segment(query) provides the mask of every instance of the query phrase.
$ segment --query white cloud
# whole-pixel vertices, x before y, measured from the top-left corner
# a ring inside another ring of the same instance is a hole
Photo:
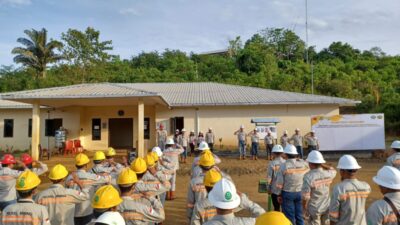
[[[140,14],[136,9],[132,8],[128,8],[124,9],[120,9],[119,12],[120,14],[125,15],[130,15],[139,16]]]
[[[30,5],[32,3],[31,0],[0,0],[0,5],[6,5],[15,6]]]

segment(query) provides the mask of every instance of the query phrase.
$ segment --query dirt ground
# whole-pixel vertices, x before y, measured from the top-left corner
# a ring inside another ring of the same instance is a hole
[[[238,190],[249,195],[250,199],[256,202],[266,209],[267,205],[267,194],[258,193],[258,180],[266,177],[266,169],[269,162],[263,158],[256,161],[248,160],[240,161],[235,158],[224,157],[219,167],[226,172],[233,178]],[[187,222],[185,215],[186,209],[186,198],[189,179],[190,168],[193,158],[189,157],[187,164],[182,164],[177,177],[177,189],[176,194],[177,198],[173,201],[167,201],[165,206],[166,214],[166,220],[163,224],[167,225],[186,224]],[[379,191],[378,186],[373,183],[372,178],[384,163],[384,161],[380,159],[372,159],[370,160],[362,160],[359,162],[362,167],[358,175],[359,179],[368,182],[371,186],[373,190],[367,201],[367,207],[374,201],[381,198],[382,196]],[[61,163],[67,166],[70,171],[74,171],[74,158],[71,156],[55,156],[49,161],[44,161],[50,168],[56,164]],[[50,185],[46,175],[41,176],[42,182],[39,189],[44,189]],[[340,181],[340,177],[338,173],[332,186]],[[328,162],[335,166],[336,166],[336,162]],[[246,213],[241,213],[241,215],[246,215]]]

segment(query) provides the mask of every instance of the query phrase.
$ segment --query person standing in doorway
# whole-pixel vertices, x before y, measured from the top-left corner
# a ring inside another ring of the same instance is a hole
[[[274,146],[274,139],[272,135],[271,136],[271,131],[269,130],[268,129],[267,134],[264,138],[264,143],[266,147],[267,157],[268,160],[272,160],[272,150]]]
[[[290,141],[292,141],[294,146],[296,147],[298,154],[301,159],[303,159],[303,136],[301,136],[299,127],[295,129],[295,133],[290,139]]]
[[[308,147],[308,152],[310,152],[314,150],[319,150],[319,143],[317,137],[315,136],[315,132],[313,129],[311,132],[306,135],[305,134],[305,139],[307,143]]]
[[[286,146],[289,142],[288,132],[286,129],[283,134],[280,138],[280,142],[283,148],[287,147]]]
[[[239,154],[240,154],[239,160],[245,160],[246,156],[246,134],[244,130],[244,125],[241,125],[239,130],[235,131],[234,134],[235,135],[237,135],[238,141]]]
[[[196,138],[194,130],[191,130],[190,134],[189,135],[189,141],[190,151],[189,155],[190,157],[193,153],[194,156],[194,152],[196,147]]]
[[[167,131],[164,130],[164,125],[162,124],[160,124],[159,129],[157,132],[157,137],[158,145],[162,151],[164,151],[167,138]]]
[[[206,134],[205,140],[207,143],[211,151],[212,153],[214,149],[213,147],[215,142],[215,136],[211,127],[208,130],[208,132]]]
[[[173,137],[173,139],[175,143],[179,143],[179,141],[181,137],[180,138],[180,133],[179,129],[176,129],[175,133]]]
[[[251,140],[251,152],[252,160],[257,160],[258,158],[258,154],[259,140],[260,138],[256,128],[254,128],[254,130],[247,135],[250,136]]]

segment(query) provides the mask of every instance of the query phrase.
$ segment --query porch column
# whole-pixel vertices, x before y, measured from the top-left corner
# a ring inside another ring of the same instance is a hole
[[[40,134],[40,104],[37,102],[36,101],[33,105],[32,116],[32,131],[31,144],[32,152],[31,152],[33,160],[38,160],[39,158],[39,154]]]
[[[146,152],[144,148],[144,106],[143,99],[139,99],[138,102],[138,122],[137,120],[138,126],[138,144],[137,149],[139,158],[140,157],[144,157],[146,154]]]
[[[199,110],[197,107],[195,110],[195,133],[196,131],[195,135],[197,136],[199,134],[200,130],[200,123],[199,114]]]

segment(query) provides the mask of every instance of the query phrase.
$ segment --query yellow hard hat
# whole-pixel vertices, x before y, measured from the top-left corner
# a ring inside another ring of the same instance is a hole
[[[121,172],[118,177],[117,184],[120,185],[129,185],[133,184],[137,182],[137,177],[135,172],[129,168],[124,168]]]
[[[151,167],[155,166],[155,161],[152,155],[151,154],[147,154],[145,157],[145,159],[147,167]]]
[[[153,158],[155,162],[158,162],[159,158],[158,154],[156,153],[158,152],[153,152],[153,151],[149,153]]]
[[[75,164],[78,166],[82,166],[89,163],[90,161],[87,155],[82,153],[78,153],[80,154],[76,155],[75,160]]]
[[[138,174],[142,174],[142,173],[146,172],[147,168],[147,166],[146,162],[143,158],[139,157],[137,158],[132,162],[130,167],[134,172]]]
[[[215,165],[215,161],[214,157],[212,153],[208,151],[207,151],[200,156],[199,165],[205,167],[210,167],[214,165]]]
[[[269,224],[273,225],[277,224],[282,225],[292,225],[292,224],[289,219],[287,219],[283,213],[275,211],[270,211],[272,212],[267,212],[259,216],[256,220],[256,221],[255,225],[262,225]]]
[[[26,170],[17,178],[16,185],[16,190],[21,191],[25,191],[30,190],[38,186],[41,182],[41,181],[37,175],[31,171],[30,170]]]
[[[108,157],[111,157],[116,155],[116,152],[114,148],[110,147],[109,147],[106,153],[107,158]]]
[[[97,209],[108,209],[119,205],[123,201],[120,196],[119,192],[111,185],[107,185],[100,187],[96,192],[92,200],[91,207]]]
[[[94,155],[93,160],[97,161],[104,160],[105,160],[105,155],[103,151],[96,151]]]
[[[57,164],[51,169],[48,177],[52,180],[60,180],[64,178],[68,175],[68,171],[65,166],[61,165],[62,164]]]
[[[212,170],[207,171],[205,175],[204,176],[204,186],[211,187],[213,187],[215,184],[216,183],[222,179],[222,176],[220,172],[215,169],[210,169]]]

